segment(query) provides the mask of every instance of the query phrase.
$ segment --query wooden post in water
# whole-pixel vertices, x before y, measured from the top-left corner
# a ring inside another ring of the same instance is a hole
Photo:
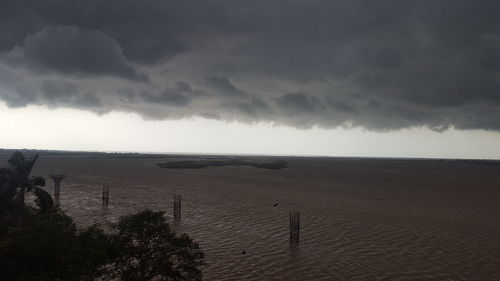
[[[179,195],[174,195],[174,221],[178,223],[181,219],[181,196]]]
[[[59,174],[60,175],[53,174],[55,175],[50,175],[54,182],[54,197],[55,205],[59,205],[60,199],[60,186],[61,182],[65,177],[65,175]]]
[[[108,207],[109,199],[109,186],[103,186],[102,199],[102,206],[103,208],[107,208]]]
[[[296,211],[292,211],[291,213],[290,211],[290,244],[293,245],[297,245],[299,244],[300,224],[300,212]]]

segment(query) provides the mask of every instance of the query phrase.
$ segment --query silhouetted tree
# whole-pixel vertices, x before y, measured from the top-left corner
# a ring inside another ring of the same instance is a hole
[[[42,211],[26,207],[23,223],[19,226],[9,228],[0,242],[0,281],[14,281],[19,280],[28,281],[43,280],[52,281],[93,280],[102,274],[101,270],[108,261],[109,238],[103,231],[94,226],[79,233],[72,219],[59,210]]]
[[[0,169],[0,281],[7,281],[64,281],[87,281],[106,278],[115,280],[132,281],[201,280],[202,276],[200,268],[204,263],[204,255],[197,244],[187,235],[176,236],[163,217],[163,213],[146,210],[136,214],[121,217],[113,232],[108,234],[96,225],[79,232],[72,219],[54,205],[52,197],[40,187],[46,185],[43,178],[29,176],[39,155],[27,160],[22,153],[15,153],[8,161],[10,167]],[[25,193],[32,191],[36,197],[35,202],[37,208],[26,206],[24,201]],[[22,223],[21,216],[24,212]]]
[[[200,266],[204,264],[204,255],[200,250],[198,244],[192,241],[190,237],[184,234],[180,236],[176,236],[171,230],[168,224],[163,217],[164,212],[156,212],[149,210],[145,210],[136,214],[121,217],[116,227],[116,232],[113,237],[117,257],[111,268],[111,276],[117,277],[124,281],[175,280],[201,280],[202,276]]]
[[[16,185],[13,177],[13,173],[10,169],[4,168],[0,168],[0,225],[4,226],[0,228],[0,233],[1,236],[2,231],[1,229],[5,229],[9,225],[14,224],[15,212],[16,210],[15,197],[17,193],[16,190]]]
[[[22,218],[25,202],[25,193],[28,192],[33,191],[37,199],[37,204],[41,205],[42,209],[46,209],[53,208],[54,205],[51,196],[44,190],[41,187],[45,186],[45,180],[41,177],[36,177],[30,176],[32,169],[38,158],[38,154],[28,159],[20,152],[15,152],[8,161],[9,167],[0,169],[0,200],[5,207],[0,207],[0,215],[6,222],[13,216],[15,217],[15,223],[19,224]]]

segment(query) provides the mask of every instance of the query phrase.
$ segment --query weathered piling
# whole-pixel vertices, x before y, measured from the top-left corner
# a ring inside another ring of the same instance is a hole
[[[60,186],[61,182],[65,177],[65,175],[59,174],[57,175],[53,174],[55,175],[50,175],[54,182],[54,196],[55,204],[58,205],[59,205],[60,201]]]
[[[103,186],[102,199],[102,206],[103,208],[107,208],[109,203],[109,186]]]
[[[296,211],[292,211],[291,213],[290,211],[290,244],[293,245],[297,245],[299,244],[300,224],[300,212]]]
[[[179,195],[174,195],[174,221],[176,222],[180,222],[181,218],[181,196]]]

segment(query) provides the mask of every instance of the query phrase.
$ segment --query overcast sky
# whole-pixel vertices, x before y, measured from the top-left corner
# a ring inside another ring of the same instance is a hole
[[[15,148],[20,147],[83,150],[287,154],[362,156],[447,157],[500,158],[500,0],[434,0],[430,1],[370,0],[267,0],[263,1],[221,0],[202,1],[116,0],[2,0],[0,4],[0,117],[3,124],[0,137],[0,147]],[[64,137],[57,136],[55,127]]]

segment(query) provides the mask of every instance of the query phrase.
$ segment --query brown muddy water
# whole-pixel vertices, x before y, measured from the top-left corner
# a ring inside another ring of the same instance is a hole
[[[287,158],[289,169],[269,170],[243,166],[182,170],[161,169],[154,165],[165,159],[133,157],[120,159],[102,155],[41,155],[33,174],[47,176],[51,173],[65,173],[69,176],[61,183],[61,206],[81,227],[95,223],[108,224],[116,221],[119,216],[146,208],[165,211],[168,220],[172,222],[173,194],[182,194],[182,223],[174,229],[178,232],[186,232],[199,242],[206,255],[208,264],[203,271],[205,280],[500,280],[500,166],[463,164],[438,161],[414,161],[369,159]],[[301,213],[300,245],[296,248],[289,246],[289,213],[298,209]],[[110,186],[109,208],[105,212],[101,208],[102,185]],[[48,177],[48,190],[53,191],[52,181]],[[7,155],[1,155],[0,163],[5,163]]]

